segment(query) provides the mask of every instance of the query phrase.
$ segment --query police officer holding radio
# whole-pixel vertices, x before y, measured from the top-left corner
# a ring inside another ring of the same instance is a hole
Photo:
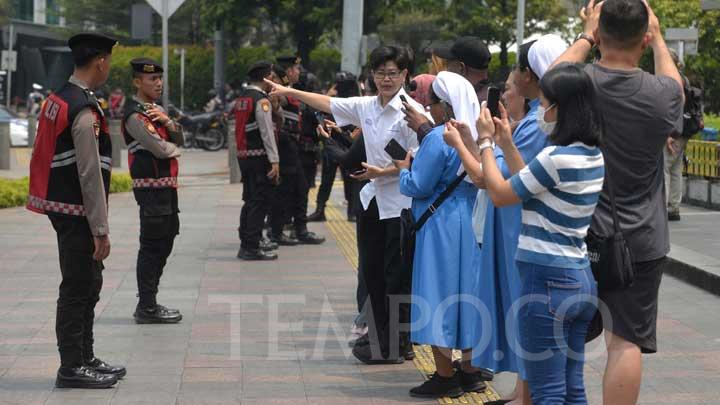
[[[162,96],[163,84],[163,69],[156,61],[146,58],[135,58],[130,63],[133,73],[133,85],[138,91],[126,104],[122,127],[123,136],[128,147],[128,164],[133,182],[133,192],[139,208],[140,222],[140,247],[138,253],[136,270],[139,302],[133,315],[137,324],[178,323],[182,318],[181,312],[158,304],[156,300],[160,280],[168,258],[172,251],[175,237],[179,233],[178,200],[177,186],[179,147],[184,144],[182,127],[168,117],[164,109],[155,103]]]
[[[48,98],[40,113],[36,140],[30,165],[30,182],[27,209],[48,216],[57,234],[60,268],[62,278],[57,302],[56,333],[61,365],[57,372],[56,388],[109,388],[127,373],[124,367],[112,366],[95,357],[93,347],[94,308],[98,301],[103,281],[103,261],[110,253],[108,217],[108,196],[112,163],[112,147],[106,119],[93,92],[105,83],[109,74],[112,49],[117,40],[99,34],[83,33],[71,37],[68,43],[75,65],[73,74],[67,82]]]

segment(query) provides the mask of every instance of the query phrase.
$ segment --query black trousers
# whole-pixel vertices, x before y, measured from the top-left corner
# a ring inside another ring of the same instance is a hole
[[[271,229],[272,234],[278,235],[282,232],[284,224],[285,225],[291,217],[296,233],[302,234],[307,232],[307,222],[308,186],[305,175],[299,167],[296,171],[282,175],[280,184],[275,189],[275,195],[272,201],[272,208],[270,217]]]
[[[274,186],[266,174],[270,171],[270,163],[265,159],[239,159],[239,164],[241,171],[243,186],[243,198],[244,204],[241,210],[239,230],[239,237],[241,241],[241,248],[249,250],[257,250],[261,239],[265,218],[270,211],[270,204],[272,200]]]
[[[308,185],[308,189],[316,187],[317,163],[318,163],[317,154],[315,151],[300,151],[300,159],[302,167],[302,171],[305,177],[306,181]]]
[[[357,226],[359,261],[359,270],[366,284],[371,310],[367,312],[367,320],[371,341],[376,339],[383,351],[388,351],[392,354],[396,353],[401,336],[407,336],[409,316],[409,307],[411,287],[411,270],[403,267],[400,252],[400,218],[380,220],[376,201],[374,198],[369,207],[357,217]]]
[[[324,207],[329,199],[332,189],[339,164],[326,153],[323,156],[322,162],[321,183],[318,191],[316,203],[318,207]],[[341,168],[341,173],[343,181],[345,199],[348,203],[348,214],[354,211],[352,205],[354,201],[352,184],[353,180],[349,175],[346,170]]]
[[[147,215],[149,210],[141,205],[140,210],[140,245],[137,259],[136,274],[139,297],[138,307],[144,308],[153,307],[157,304],[156,299],[159,283],[168,258],[172,251],[175,238],[179,231],[179,218],[177,212],[169,215]]]
[[[62,367],[77,367],[94,357],[93,342],[94,308],[98,301],[103,282],[102,271],[104,267],[102,263],[93,259],[94,241],[87,220],[83,218],[73,218],[53,215],[49,217],[57,235],[60,267],[62,276],[57,303],[56,322],[56,336]]]

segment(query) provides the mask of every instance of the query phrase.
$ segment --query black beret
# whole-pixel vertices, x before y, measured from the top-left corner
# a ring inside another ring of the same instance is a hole
[[[130,63],[134,72],[151,74],[154,73],[161,73],[164,71],[161,65],[154,60],[147,58],[136,58],[132,60],[131,59]]]
[[[302,63],[302,59],[298,56],[279,56],[281,57],[277,57],[277,63],[282,66],[287,68],[292,66],[301,64]]]
[[[260,70],[263,70],[267,72],[263,76],[269,74],[273,67],[272,63],[268,61],[260,61],[252,64],[248,69],[247,74],[252,76],[253,72]]]
[[[71,37],[68,41],[68,46],[74,51],[82,49],[93,49],[108,53],[112,53],[112,49],[117,43],[116,39],[102,34],[94,33],[80,33]]]

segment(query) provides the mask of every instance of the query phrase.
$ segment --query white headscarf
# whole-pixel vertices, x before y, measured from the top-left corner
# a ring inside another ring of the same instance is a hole
[[[438,74],[433,82],[432,87],[435,94],[439,99],[450,104],[457,121],[466,123],[470,128],[473,139],[477,140],[478,136],[476,124],[480,114],[480,106],[475,89],[469,81],[459,74],[447,71],[443,71]],[[461,165],[458,171],[458,176],[466,169]],[[466,180],[471,181],[467,177]]]
[[[568,47],[567,43],[557,35],[549,34],[540,38],[533,44],[528,52],[528,61],[532,70],[540,80],[544,75],[550,66],[565,52]]]

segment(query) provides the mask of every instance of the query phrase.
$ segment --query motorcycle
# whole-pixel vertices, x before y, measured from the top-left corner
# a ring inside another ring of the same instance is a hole
[[[208,151],[217,151],[227,146],[227,121],[223,111],[216,111],[194,115],[187,114],[175,106],[170,106],[169,111],[170,117],[176,120],[183,128],[186,146],[201,148]]]

